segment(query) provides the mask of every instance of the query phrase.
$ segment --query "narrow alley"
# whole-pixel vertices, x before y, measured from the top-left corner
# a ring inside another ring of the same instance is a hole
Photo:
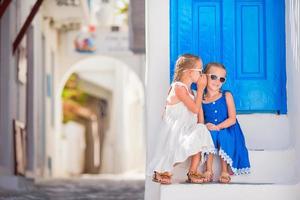
[[[115,178],[107,176],[100,177],[84,178],[60,179],[54,179],[41,181],[31,188],[24,191],[20,191],[16,192],[14,191],[0,190],[0,199],[3,200],[70,200],[80,200],[78,199],[87,200],[91,199],[104,200],[142,200],[144,197],[144,182],[141,178],[133,179],[125,179]]]

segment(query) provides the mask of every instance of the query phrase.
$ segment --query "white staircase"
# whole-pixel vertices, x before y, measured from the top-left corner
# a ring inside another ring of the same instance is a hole
[[[293,149],[288,150],[260,151],[250,150],[249,154],[251,165],[251,174],[236,176],[232,176],[232,182],[226,185],[217,183],[217,179],[220,174],[215,174],[213,183],[203,184],[189,184],[185,183],[186,177],[186,167],[182,164],[175,167],[173,173],[174,173],[173,182],[171,185],[162,185],[152,182],[151,177],[146,177],[146,185],[145,200],[197,200],[201,199],[206,200],[265,200],[269,199],[276,200],[300,200],[300,184],[296,182],[295,153]],[[215,164],[214,171],[218,171],[219,166]],[[219,162],[216,159],[215,162]]]
[[[177,165],[173,170],[172,185],[162,185],[152,182],[150,177],[146,177],[146,185],[145,200],[197,200],[201,199],[206,200],[235,200],[264,200],[268,199],[277,200],[300,200],[300,183],[297,183],[296,168],[296,151],[292,148],[287,148],[290,140],[288,121],[286,116],[270,115],[246,115],[238,117],[246,138],[247,145],[249,149],[249,155],[251,166],[251,174],[236,176],[232,176],[232,182],[226,185],[217,183],[219,175],[219,161],[215,158],[214,165],[215,174],[213,183],[203,184],[189,184],[185,183],[187,166],[183,164]]]
[[[300,184],[229,184],[227,185],[211,183],[212,184],[203,184],[199,185],[193,184],[182,184],[162,185],[152,182],[149,177],[146,181],[146,187],[145,200],[221,200],[219,199],[226,200],[300,200]]]
[[[235,176],[232,176],[232,183],[249,183],[254,184],[258,183],[261,184],[288,183],[296,181],[295,179],[296,169],[294,164],[295,160],[295,153],[293,149],[288,150],[284,150],[262,151],[249,150],[249,155],[251,166],[251,174]],[[174,175],[173,182],[177,183],[181,183],[185,181],[186,177],[186,169],[189,167],[182,164],[175,166],[173,173]],[[215,158],[214,163],[214,181],[217,181],[219,176],[219,160]]]

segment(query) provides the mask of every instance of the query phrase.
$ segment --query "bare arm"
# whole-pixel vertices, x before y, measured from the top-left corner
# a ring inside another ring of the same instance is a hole
[[[228,128],[236,123],[236,112],[234,100],[232,94],[230,92],[226,92],[225,94],[226,102],[228,110],[228,118],[226,120],[216,126],[220,129]]]
[[[201,104],[200,109],[198,115],[198,123],[204,124],[204,115],[202,106]]]
[[[204,88],[206,87],[207,81],[206,77],[205,75],[201,75],[197,82],[197,93],[194,101],[189,94],[187,90],[183,87],[176,87],[175,89],[175,93],[178,99],[184,103],[190,111],[196,114],[202,113],[202,117],[203,116],[202,105],[202,100]],[[198,117],[199,119],[199,116]]]
[[[197,95],[194,101],[190,96],[188,92],[184,86],[177,86],[175,89],[175,93],[178,99],[183,102],[186,107],[192,112],[196,114],[198,114],[200,110],[200,106],[202,102],[202,97],[200,93],[199,95],[197,91]]]
[[[197,96],[198,94],[201,98],[201,102],[199,107],[198,118],[198,123],[200,123],[204,124],[204,115],[202,105],[203,96],[204,90],[207,85],[207,79],[206,75],[201,75],[201,76],[198,81],[197,84]]]

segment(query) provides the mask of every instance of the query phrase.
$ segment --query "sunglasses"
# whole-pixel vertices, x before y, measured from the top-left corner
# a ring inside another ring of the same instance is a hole
[[[223,83],[227,80],[226,79],[225,77],[220,77],[216,75],[212,74],[207,74],[210,78],[212,80],[218,80],[222,83]]]
[[[191,69],[187,69],[183,71],[183,72],[191,70],[192,71],[196,71],[200,73],[201,75],[202,73],[202,69],[198,69],[195,68]]]

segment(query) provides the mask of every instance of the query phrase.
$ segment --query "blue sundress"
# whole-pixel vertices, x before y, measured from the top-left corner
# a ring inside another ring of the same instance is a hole
[[[210,131],[215,146],[215,150],[210,153],[217,154],[226,161],[231,168],[232,172],[236,175],[242,174],[246,174],[250,173],[250,165],[247,147],[246,146],[244,136],[238,121],[236,119],[236,123],[228,128],[222,129],[219,131]],[[225,93],[230,91],[223,91],[222,96],[218,99],[212,102],[208,103],[202,103],[203,107],[204,117],[205,123],[211,123],[216,125],[226,120],[228,117],[227,103],[226,102]]]

